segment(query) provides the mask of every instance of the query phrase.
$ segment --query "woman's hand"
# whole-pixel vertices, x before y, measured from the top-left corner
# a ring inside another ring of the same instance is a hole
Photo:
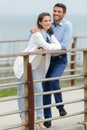
[[[45,51],[45,49],[41,47],[40,48],[39,46],[38,51]],[[42,56],[45,56],[47,54],[42,54]]]

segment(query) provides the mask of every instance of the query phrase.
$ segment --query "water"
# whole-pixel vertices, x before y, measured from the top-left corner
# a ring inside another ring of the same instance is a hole
[[[30,29],[36,26],[36,22],[37,16],[35,15],[24,16],[22,15],[17,16],[15,15],[11,15],[9,16],[0,16],[0,40],[11,40],[15,39],[13,40],[22,39],[28,39],[29,35],[29,33]],[[72,22],[74,31],[73,34],[73,36],[85,36],[83,35],[87,36],[87,27],[86,25],[87,21],[87,17],[85,16],[78,16],[72,15],[74,16],[67,16],[66,18]],[[0,42],[0,54],[4,54],[20,52],[23,50],[28,42],[24,42],[20,44],[16,43],[17,44],[13,43],[3,43],[1,44]],[[77,45],[78,48],[83,47],[81,48],[86,47],[87,47],[87,39],[79,39]]]
[[[24,39],[28,37],[29,29],[34,24],[34,20],[33,19],[35,18],[31,17],[33,18],[26,16],[1,16],[0,21],[0,38],[3,40],[19,39]]]

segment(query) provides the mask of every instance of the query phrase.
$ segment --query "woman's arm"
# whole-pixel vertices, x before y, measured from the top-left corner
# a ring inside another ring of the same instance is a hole
[[[51,42],[58,45],[60,49],[61,48],[62,49],[60,42],[58,41],[54,35],[55,34],[51,35]]]
[[[47,43],[44,39],[41,33],[39,32],[37,32],[33,34],[32,37],[35,42],[35,43],[39,45],[39,47],[42,47],[47,50],[56,50],[61,49],[61,45],[60,44],[54,36],[53,34],[51,37],[52,43]]]

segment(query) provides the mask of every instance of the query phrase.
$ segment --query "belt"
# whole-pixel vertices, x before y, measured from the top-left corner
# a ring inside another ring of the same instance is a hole
[[[55,61],[64,57],[68,55],[66,54],[60,54],[62,55],[55,56],[51,56],[51,60],[54,61],[55,59]]]

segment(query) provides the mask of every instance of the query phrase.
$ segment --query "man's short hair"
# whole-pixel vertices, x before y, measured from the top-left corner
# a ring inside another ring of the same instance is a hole
[[[63,9],[63,13],[66,13],[66,5],[62,3],[56,3],[53,8],[57,7],[61,7]]]

